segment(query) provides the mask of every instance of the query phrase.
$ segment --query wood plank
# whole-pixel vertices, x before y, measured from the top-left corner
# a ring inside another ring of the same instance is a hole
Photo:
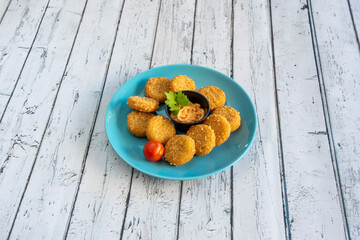
[[[241,84],[249,94],[255,104],[259,123],[257,133],[253,145],[245,156],[233,166],[233,225],[234,239],[285,239],[284,210],[282,204],[282,188],[280,178],[279,136],[277,126],[277,116],[272,56],[269,8],[268,0],[239,0],[234,2],[234,41],[233,45],[234,57],[234,67],[233,74],[234,80]]]
[[[108,74],[88,154],[83,176],[70,225],[67,238],[72,239],[120,239],[130,188],[132,175],[132,168],[122,160],[121,160],[109,144],[106,134],[104,125],[106,108],[116,90],[129,79],[139,73],[149,68],[155,34],[156,25],[160,1],[139,1],[126,1],[124,7]],[[124,227],[128,228],[127,223]]]
[[[315,43],[318,47],[318,66],[321,72],[320,79],[327,117],[328,129],[330,129],[330,140],[334,154],[334,161],[335,169],[339,172],[347,219],[349,235],[351,239],[360,239],[360,163],[358,160],[360,149],[360,110],[359,106],[360,94],[360,61],[359,48],[348,7],[348,6],[341,1],[335,0],[329,1],[319,1],[309,2],[312,22],[316,35],[315,39]]]
[[[231,177],[231,171],[228,169],[220,173],[203,179],[183,182],[181,208],[180,207],[179,239],[231,239],[231,224],[230,220],[231,214],[231,191],[230,187]],[[202,65],[216,69],[228,75],[231,73],[231,43],[232,33],[231,29],[232,23],[232,5],[231,1],[212,1],[198,0],[196,8],[193,54],[193,64]]]
[[[360,34],[360,1],[354,0],[348,0],[349,8],[349,9],[351,12],[353,20],[354,28],[356,31],[358,44],[359,44]],[[360,49],[360,46],[359,47]]]
[[[139,172],[135,170],[132,182],[130,200],[126,216],[123,239],[137,239],[139,236],[151,239],[176,239],[178,227],[178,215],[180,195],[180,181],[173,181],[154,178]],[[178,0],[174,1],[162,1],[160,9],[156,38],[152,60],[152,66],[174,63],[190,63],[195,4],[194,0]]]
[[[90,139],[106,76],[122,6],[122,2],[117,0],[88,0],[86,8],[67,69],[58,93],[53,111],[51,115],[39,153],[12,231],[11,237],[18,239],[28,238],[41,239],[62,239],[66,232],[81,175],[88,143]]]
[[[0,1],[0,25],[2,21],[5,14],[8,9],[9,6],[11,2],[11,0],[2,0],[4,1]]]
[[[0,120],[1,120],[7,104],[22,70],[24,64],[32,47],[40,25],[46,12],[49,0],[37,0],[33,1],[19,0],[13,0],[11,3],[7,11],[8,12],[1,21],[0,30],[0,83],[1,81],[0,90]]]
[[[276,82],[281,133],[282,153],[288,203],[291,238],[296,239],[345,239],[344,224],[341,211],[340,198],[338,194],[333,168],[322,103],[314,56],[307,6],[301,2],[276,0],[271,2],[273,34],[274,41]]]
[[[2,121],[0,125],[0,192],[5,194],[0,194],[0,239],[6,239],[11,227],[25,188],[30,173],[38,151],[39,145],[42,139],[57,91],[59,85],[61,81],[64,71],[79,25],[83,9],[85,5],[85,1],[77,1],[73,3],[66,1],[56,0],[52,2],[53,8],[49,8],[45,16],[38,35],[21,75],[16,89],[5,113]]]

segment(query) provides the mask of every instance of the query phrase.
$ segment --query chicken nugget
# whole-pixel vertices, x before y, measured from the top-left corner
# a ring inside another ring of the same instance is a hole
[[[151,77],[147,82],[145,86],[145,95],[150,98],[152,98],[156,100],[160,103],[163,103],[166,99],[166,97],[165,92],[169,92],[170,90],[170,82],[171,82],[168,78],[162,77]]]
[[[163,116],[159,115],[157,115],[150,119],[147,125],[146,130],[146,135],[149,140],[155,140],[165,145],[168,140],[173,136],[176,135],[176,131],[174,126],[172,122],[167,118]]]
[[[159,109],[159,104],[155,99],[144,97],[136,96],[132,96],[128,98],[127,105],[131,108],[138,111],[145,112],[153,112]]]
[[[190,161],[193,157],[195,153],[195,144],[194,140],[190,137],[185,135],[176,135],[172,137],[171,137],[169,141],[166,143],[165,147],[164,156],[166,161],[173,165],[177,166],[182,165]]]
[[[200,88],[198,92],[202,94],[206,97],[210,104],[210,111],[212,111],[216,108],[224,106],[226,99],[225,93],[219,88],[214,86],[208,86],[206,87]]]
[[[215,134],[211,127],[207,125],[203,124],[197,124],[199,125],[194,125],[190,127],[191,128],[187,131],[186,135],[192,138],[195,142],[196,155],[200,156],[201,155],[205,155],[211,152],[212,150],[215,146]]]
[[[225,142],[229,137],[231,132],[231,128],[230,124],[226,119],[226,118],[220,115],[215,114],[211,114],[203,123],[211,127],[215,134],[216,141],[216,145],[218,146]]]
[[[152,113],[148,113],[140,112],[135,110],[133,111],[127,115],[127,125],[128,129],[134,136],[139,137],[146,137],[146,128],[148,121],[155,115]]]
[[[213,112],[213,114],[217,114],[222,116],[226,118],[230,124],[231,128],[231,132],[235,131],[236,130],[240,127],[241,123],[241,118],[239,112],[233,108],[228,106],[222,106],[224,107],[216,108]]]
[[[170,86],[171,90],[176,93],[176,92],[185,90],[189,90],[196,91],[196,86],[194,81],[190,78],[185,75],[181,75],[174,77],[171,81]]]

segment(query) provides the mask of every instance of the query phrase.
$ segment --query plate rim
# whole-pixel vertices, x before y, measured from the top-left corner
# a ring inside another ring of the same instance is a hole
[[[163,65],[148,69],[139,73],[135,75],[129,79],[123,84],[118,88],[111,98],[107,106],[105,117],[105,127],[107,138],[109,142],[113,149],[120,158],[129,165],[133,168],[141,172],[154,177],[162,179],[183,181],[186,180],[192,180],[204,178],[217,174],[223,171],[232,166],[242,158],[251,146],[255,138],[257,130],[258,124],[257,114],[255,106],[249,95],[241,85],[236,81],[232,78],[221,72],[211,68],[199,65],[191,64],[169,64],[167,65]],[[117,95],[118,91],[125,86],[126,87],[132,79],[139,75],[151,70],[156,69],[164,68],[167,67],[191,67],[198,68],[217,73],[230,80],[241,88],[250,102],[253,110],[255,120],[255,124],[254,131],[250,139],[249,144],[245,147],[243,152],[232,162],[219,169],[216,170],[209,173],[196,176],[188,177],[170,177],[161,175],[144,170],[137,167],[123,157],[117,150],[113,145],[110,139],[109,135],[109,131],[107,121],[108,117],[110,113],[110,106],[114,96]]]

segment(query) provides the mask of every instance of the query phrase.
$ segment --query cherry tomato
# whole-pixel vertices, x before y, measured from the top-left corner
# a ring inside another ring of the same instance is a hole
[[[157,141],[153,140],[151,140],[144,145],[143,152],[144,156],[150,161],[156,161],[160,160],[164,153],[164,148],[163,144]]]

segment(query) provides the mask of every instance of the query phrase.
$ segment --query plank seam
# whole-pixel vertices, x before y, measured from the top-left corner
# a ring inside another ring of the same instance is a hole
[[[357,43],[359,51],[360,53],[360,45],[358,33],[356,27],[355,21],[354,19],[351,5],[350,0],[347,0],[349,10],[350,14],[353,27],[355,35],[355,36]]]
[[[13,0],[10,0],[7,6],[6,7],[4,12],[0,19],[0,24],[1,24],[5,15],[6,14],[9,7],[12,1]]]
[[[80,175],[77,186],[75,191],[75,195],[73,200],[66,227],[64,235],[64,237],[62,238],[66,239],[69,231],[70,225],[78,195],[83,176],[87,158],[89,153],[90,145],[94,130],[96,123],[97,118],[101,104],[101,102],[104,90],[108,76],[108,73],[113,52],[117,37],[119,27],[123,10],[125,2],[125,0],[124,0],[122,4],[121,11],[120,9],[118,20],[115,34],[111,49],[110,55],[107,63],[106,70],[104,74],[104,82],[102,88],[101,95],[100,95],[98,104],[96,107],[96,111],[94,115],[93,122],[90,133],[89,138],[85,151],[82,163]]]
[[[132,168],[132,172],[130,182],[130,186],[129,188],[127,200],[125,210],[122,227],[121,230],[120,236],[120,240],[123,238],[124,229],[125,225],[126,217],[127,217],[128,207],[130,200],[132,185],[133,178],[134,168]],[[149,70],[152,66],[152,63],[153,59],[154,49],[158,27],[160,12],[161,8],[162,0],[160,0],[159,3],[157,20],[156,20],[154,36],[153,44],[152,46],[152,50],[149,63]]]
[[[197,7],[197,0],[195,0],[194,14],[193,23],[192,41],[191,50],[190,63],[192,66],[193,62],[193,50],[194,46],[195,30],[196,17]]]
[[[180,188],[178,209],[177,224],[176,238],[177,240],[179,239],[180,221],[181,207],[182,197],[183,185],[183,181],[181,181],[180,184]]]
[[[274,84],[275,92],[274,91],[275,96],[275,100],[276,104],[275,103],[276,112],[277,124],[277,128],[279,139],[279,153],[280,163],[279,161],[281,175],[280,178],[281,182],[282,194],[283,206],[283,210],[285,229],[285,234],[286,238],[291,240],[291,227],[289,219],[289,209],[287,195],[287,191],[285,171],[285,165],[283,153],[282,139],[282,135],[280,121],[279,105],[278,98],[277,89],[276,66],[275,54],[274,45],[273,26],[272,15],[272,9],[271,0],[269,0],[269,11],[270,25],[271,45],[272,63]]]
[[[8,235],[7,239],[9,239],[11,235],[13,228],[15,224],[16,220],[18,214],[29,183],[31,178],[32,173],[34,169],[36,162],[46,131],[48,128],[50,124],[51,115],[53,111],[61,85],[63,81],[66,70],[71,57],[72,53],[78,34],[83,18],[87,3],[88,0],[86,0],[82,13],[74,39],[65,67],[60,81],[59,84],[52,107],[50,111],[50,115],[49,116],[46,124],[46,128],[44,130],[34,159],[35,159],[33,163],[23,192],[19,203],[17,209],[15,216]],[[32,46],[31,47],[28,53],[30,53]],[[50,1],[50,0],[49,0],[46,10],[48,6]],[[40,25],[39,23],[39,27],[40,29]],[[20,77],[21,73],[19,76]]]
[[[151,55],[150,60],[149,70],[151,67],[152,69],[153,63],[153,57],[155,45],[157,34],[159,20],[160,16],[160,12],[162,3],[162,0],[160,0],[158,9],[158,13],[155,29],[154,38],[153,42]]]
[[[233,178],[234,180],[233,171],[233,166],[231,166],[230,171],[230,240],[234,240],[234,230],[233,232],[234,224],[234,205],[233,203],[234,195]],[[234,4],[235,6],[234,0],[231,1],[232,6],[231,11],[231,34],[230,55],[230,61],[231,61],[230,65],[231,70],[230,75],[232,79],[234,76]]]
[[[2,114],[0,118],[0,124],[2,121],[4,116],[10,101],[17,86],[20,78],[22,74],[24,68],[27,62],[27,60],[31,52],[36,39],[38,34],[43,20],[48,8],[50,1],[51,0],[48,0],[48,1],[43,14],[40,20],[39,24],[32,42],[30,47],[28,51],[23,64],[21,68],[12,91],[8,99]],[[2,18],[0,22],[1,24],[2,20]]]
[[[124,216],[121,229],[120,236],[120,240],[122,240],[125,226],[125,221],[127,216],[128,208],[130,202],[130,198],[131,194],[132,184],[134,172],[134,168],[132,168],[132,170],[130,178],[129,189],[126,201],[125,211],[124,212]]]
[[[329,109],[324,79],[319,49],[318,44],[317,36],[315,27],[315,23],[312,10],[312,5],[310,0],[307,0],[309,22],[312,41],[314,57],[316,67],[320,93],[321,97],[326,129],[328,141],[333,169],[335,179],[338,193],[340,206],[344,223],[345,237],[347,239],[351,239],[348,223],[344,197],[343,195],[341,179],[339,169],[336,153],[333,135]]]

